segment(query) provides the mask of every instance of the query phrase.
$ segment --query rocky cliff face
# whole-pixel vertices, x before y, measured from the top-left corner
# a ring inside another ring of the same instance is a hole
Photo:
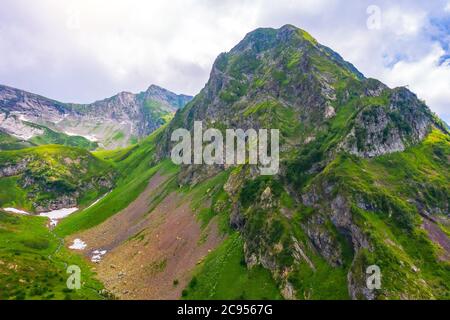
[[[177,95],[165,89],[152,85],[147,91],[137,94],[123,92],[113,97],[87,105],[67,104],[55,101],[33,94],[9,87],[0,86],[0,126],[4,131],[21,139],[27,140],[44,134],[44,129],[32,126],[28,122],[33,123],[70,136],[82,136],[91,141],[99,142],[100,146],[110,149],[127,145],[149,134],[158,128],[168,120],[174,112],[190,101],[191,97],[183,95]]]
[[[341,297],[359,299],[394,298],[428,298],[441,295],[446,286],[434,283],[439,273],[417,274],[415,263],[447,270],[432,256],[437,254],[429,239],[421,232],[419,207],[429,206],[431,202],[437,203],[443,219],[448,223],[449,175],[448,169],[449,139],[448,131],[424,103],[406,88],[391,89],[374,79],[367,79],[351,65],[330,49],[321,45],[303,30],[288,25],[278,29],[259,29],[249,34],[232,51],[220,55],[215,62],[207,85],[185,109],[178,111],[174,119],[160,137],[159,159],[169,156],[173,145],[170,141],[171,133],[178,128],[193,129],[193,121],[203,121],[204,128],[279,129],[281,136],[281,167],[278,176],[262,177],[255,166],[185,166],[179,176],[179,184],[195,184],[225,170],[230,174],[224,189],[228,195],[230,224],[244,235],[247,267],[259,264],[270,270],[286,299],[324,297],[327,290],[339,291]],[[366,268],[372,264],[382,266],[385,286],[379,290],[368,289],[366,282]],[[417,168],[427,168],[443,176],[439,182]],[[411,243],[415,243],[420,252],[430,254],[427,260],[415,253]]]
[[[378,93],[378,97],[386,96],[380,99],[380,103],[369,106],[363,109],[357,116],[354,126],[344,142],[345,149],[351,153],[363,157],[372,157],[395,152],[404,151],[407,146],[416,144],[423,140],[428,133],[433,124],[441,126],[433,119],[430,111],[424,103],[418,100],[417,96],[405,88],[399,88],[392,90],[386,89]]]

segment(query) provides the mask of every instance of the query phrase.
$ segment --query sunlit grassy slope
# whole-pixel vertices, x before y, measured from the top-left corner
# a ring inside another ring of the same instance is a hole
[[[20,216],[7,213],[0,210],[0,300],[7,299],[102,299],[99,293],[103,285],[94,279],[94,275],[82,257],[69,253],[60,240],[46,228],[47,218],[28,216]],[[81,276],[82,288],[78,290],[71,290],[67,288],[66,282],[69,276],[66,272],[69,265],[78,265],[81,269]]]
[[[84,149],[54,145],[48,145],[28,149],[5,151],[0,152],[0,167],[14,167],[21,163],[26,163],[26,168],[20,171],[14,176],[0,178],[0,207],[14,207],[32,212],[34,211],[34,203],[40,203],[54,199],[59,196],[77,193],[79,205],[83,206],[93,201],[108,190],[96,182],[107,177],[112,181],[113,169],[109,163],[94,156]],[[87,189],[86,185],[93,185]]]
[[[162,162],[152,166],[155,146],[154,141],[159,130],[139,144],[128,148],[114,151],[100,151],[95,155],[110,163],[115,169],[119,177],[116,182],[116,188],[96,205],[83,211],[72,215],[60,223],[56,229],[56,231],[59,235],[64,236],[90,228],[104,221],[111,216],[128,206],[134,200],[135,200],[148,184],[151,177],[160,170],[164,173],[170,173],[177,169],[170,160]]]

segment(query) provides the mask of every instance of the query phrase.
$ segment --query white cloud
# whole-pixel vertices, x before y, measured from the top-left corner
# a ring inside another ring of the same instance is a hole
[[[230,49],[250,31],[258,27],[278,27],[290,23],[306,29],[321,42],[331,47],[357,66],[366,76],[375,77],[391,85],[407,83],[437,111],[442,115],[446,112],[446,88],[450,87],[447,68],[435,61],[439,52],[435,51],[434,30],[430,24],[432,18],[442,16],[442,9],[450,5],[448,0],[425,1],[415,0],[399,0],[394,2],[386,0],[226,0],[221,1],[191,0],[154,1],[142,0],[121,1],[117,0],[3,0],[0,15],[0,83],[11,85],[64,101],[87,102],[106,97],[122,90],[139,91],[154,83],[178,92],[195,94],[202,88],[208,78],[213,61],[219,53]],[[380,6],[382,17],[380,30],[367,30],[367,7],[372,4]],[[442,41],[450,42],[448,35],[440,35]]]
[[[401,61],[394,65],[393,69],[386,69],[382,77],[387,84],[391,86],[409,86],[411,90],[418,94],[418,96],[426,101],[428,105],[433,106],[433,110],[448,120],[450,116],[450,60],[440,64],[442,57],[446,54],[439,44],[435,44],[429,54],[420,60],[409,62]]]
[[[392,32],[399,36],[411,36],[415,35],[420,32],[425,25],[427,16],[426,12],[420,11],[407,11],[403,8],[398,7],[395,7],[382,11],[382,28],[387,29]]]
[[[204,1],[185,0],[159,1],[134,0],[130,1],[104,0],[81,0],[77,1],[59,0],[41,0],[37,2],[5,0],[0,17],[0,50],[2,54],[0,61],[0,81],[63,100],[88,102],[124,90],[136,91],[146,89],[152,82],[176,91],[194,94],[205,84],[215,57],[221,52],[228,50],[256,25],[255,14],[251,3],[219,3],[211,5]],[[3,16],[16,17],[10,21],[4,20]]]
[[[450,3],[449,1],[444,9],[444,11],[449,12],[450,12]]]

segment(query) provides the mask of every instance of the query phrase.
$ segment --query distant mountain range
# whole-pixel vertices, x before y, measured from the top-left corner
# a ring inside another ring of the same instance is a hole
[[[110,98],[89,104],[81,104],[63,103],[17,89],[4,86],[0,86],[0,129],[3,135],[8,134],[21,141],[24,145],[57,144],[86,147],[90,149],[101,148],[111,149],[119,147],[123,147],[136,142],[149,134],[171,119],[175,112],[186,105],[193,98],[186,95],[179,95],[157,86],[153,85],[146,91],[137,94],[122,92]],[[4,148],[9,148],[6,144]]]

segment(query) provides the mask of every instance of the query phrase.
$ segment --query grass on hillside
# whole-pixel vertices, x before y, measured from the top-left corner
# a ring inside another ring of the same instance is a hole
[[[212,299],[218,300],[222,299],[227,300],[238,299],[236,300],[282,299],[276,284],[273,279],[269,271],[259,266],[248,269],[244,260],[243,241],[238,233],[233,233],[216,249],[208,255],[202,263],[197,268],[192,279],[187,287],[182,294],[182,298],[188,300],[197,299],[201,300]]]
[[[93,150],[97,148],[98,144],[87,139],[81,136],[71,136],[61,132],[57,132],[48,128],[47,127],[28,122],[25,123],[30,126],[43,130],[44,132],[42,135],[36,136],[30,139],[30,143],[31,142],[36,145],[48,145],[55,144],[82,148],[88,150]]]
[[[163,174],[173,174],[179,169],[169,160],[164,161],[154,166],[150,166],[153,159],[155,145],[154,142],[156,132],[137,146],[132,147],[116,151],[104,151],[97,153],[97,157],[101,157],[114,166],[119,175],[115,189],[98,203],[94,206],[74,214],[65,219],[59,224],[55,230],[60,236],[66,236],[96,226],[126,207],[142,193],[148,184],[151,177],[159,171]]]
[[[440,261],[438,257],[441,249],[430,240],[425,230],[421,226],[422,220],[415,202],[420,203],[426,211],[435,210],[437,214],[448,214],[448,203],[450,196],[450,173],[448,163],[450,152],[450,137],[435,129],[421,144],[408,148],[405,152],[389,154],[372,159],[362,159],[352,156],[341,156],[325,170],[320,179],[325,177],[339,183],[341,192],[347,192],[354,201],[352,211],[354,218],[369,236],[374,244],[373,252],[363,252],[359,258],[382,267],[385,286],[390,292],[389,298],[398,298],[407,295],[418,298],[428,298],[432,296],[442,299],[448,299],[450,290],[450,264]],[[363,210],[355,203],[359,199],[372,206],[374,210]],[[413,268],[418,268],[421,272],[414,272]]]
[[[33,146],[33,144],[27,141],[24,141],[14,137],[0,130],[0,151],[5,150],[16,150],[21,149],[28,148]]]
[[[82,257],[71,253],[63,246],[59,239],[52,234],[46,226],[48,220],[42,217],[14,215],[0,211],[0,300],[7,299],[78,299],[103,299],[99,292],[103,287],[100,282],[94,279],[94,275]],[[69,276],[66,272],[69,265],[78,265],[81,269],[81,278],[82,288],[78,290],[68,290],[66,283]]]
[[[81,185],[91,183],[93,179],[99,179],[111,174],[113,169],[109,163],[94,156],[85,149],[69,147],[58,145],[48,145],[25,149],[0,152],[0,164],[3,166],[16,164],[28,159],[27,167],[25,171],[16,176],[0,178],[0,207],[13,206],[19,209],[25,209],[31,212],[35,210],[32,202],[41,202],[54,199],[58,196],[79,192],[79,205],[83,206],[95,200],[108,190],[100,188],[80,189]],[[25,189],[23,180],[25,175],[29,179],[33,179],[34,183]]]

